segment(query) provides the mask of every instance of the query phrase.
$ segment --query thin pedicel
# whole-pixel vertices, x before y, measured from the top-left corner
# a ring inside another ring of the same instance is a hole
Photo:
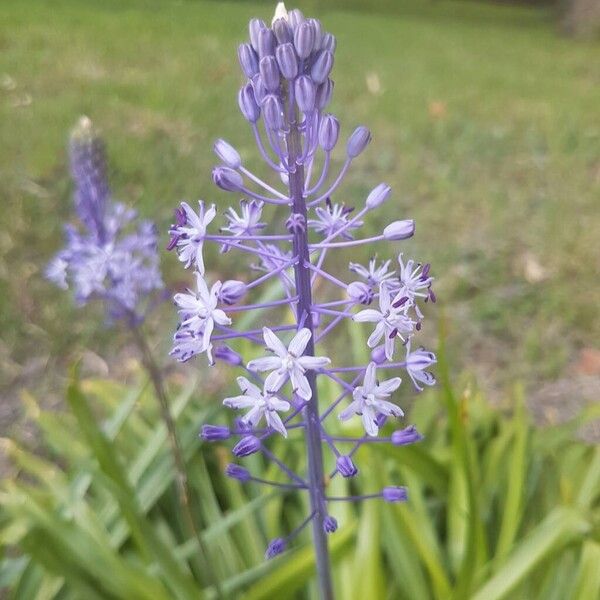
[[[239,46],[238,58],[246,80],[238,95],[239,110],[251,127],[260,156],[275,175],[270,181],[247,170],[237,149],[221,139],[213,147],[221,163],[212,171],[213,182],[221,189],[243,197],[238,208],[219,210],[225,220],[219,234],[206,232],[214,217],[214,204],[207,210],[202,201],[196,214],[185,202],[177,209],[169,246],[176,250],[183,265],[197,270],[196,290],[174,297],[181,316],[171,353],[182,362],[204,352],[210,364],[220,360],[237,369],[240,394],[223,399],[227,407],[244,412],[233,427],[206,424],[200,435],[207,441],[237,439],[232,452],[239,459],[258,453],[277,465],[289,481],[283,484],[259,478],[240,465],[228,465],[226,475],[245,483],[251,481],[309,495],[311,513],[289,535],[272,540],[266,551],[267,559],[282,553],[305,526],[312,525],[319,587],[322,599],[333,598],[327,539],[339,526],[328,511],[330,502],[381,499],[389,503],[406,501],[407,489],[393,485],[357,498],[327,495],[326,477],[354,477],[359,473],[354,458],[361,445],[376,442],[401,446],[417,442],[422,438],[412,425],[380,437],[379,433],[388,420],[404,416],[392,397],[402,382],[397,369],[405,370],[417,390],[436,381],[428,370],[436,361],[434,354],[423,349],[410,350],[424,317],[418,303],[435,300],[429,266],[398,256],[397,271],[389,260],[372,259],[368,266],[350,262],[351,281],[331,272],[326,262],[332,252],[386,242],[386,247],[415,235],[415,222],[409,219],[392,221],[376,236],[359,235],[367,216],[390,200],[391,188],[383,182],[375,187],[358,210],[333,200],[349,169],[371,141],[370,130],[359,125],[348,138],[340,171],[332,172],[332,156],[341,134],[338,119],[325,111],[333,92],[332,70],[337,40],[315,19],[305,18],[299,10],[286,11],[280,2],[270,28],[260,18],[249,21],[249,41]],[[345,365],[326,357],[323,345],[340,323],[366,323],[370,329],[366,344],[372,353],[367,365]],[[203,245],[217,243],[222,252],[238,252],[255,260],[249,265],[260,274],[238,284],[205,281]],[[306,445],[307,473],[296,473],[266,446],[271,435],[287,436],[301,431]],[[242,331],[236,321],[241,312],[254,311],[277,313],[286,304],[292,312],[295,323]],[[366,433],[361,438],[327,433],[333,414],[340,420],[360,420]],[[275,279],[281,283],[281,296],[264,303],[249,298],[259,287]],[[324,377],[340,388],[340,393],[319,405],[317,382]],[[289,213],[279,221],[267,214],[270,205],[289,208]],[[262,350],[244,360],[240,340]],[[336,467],[327,474],[324,459]]]

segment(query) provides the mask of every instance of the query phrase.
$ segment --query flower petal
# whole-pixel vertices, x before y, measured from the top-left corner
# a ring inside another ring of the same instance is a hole
[[[279,415],[274,411],[266,411],[265,416],[267,424],[274,430],[278,432],[283,436],[287,438],[288,434],[283,422]]]
[[[306,356],[306,355],[299,358],[296,362],[305,369],[310,370],[314,370],[322,368],[332,361],[327,357],[320,357]]]
[[[277,356],[281,358],[285,358],[288,354],[288,350],[278,337],[276,336],[272,330],[266,327],[263,327],[263,338],[268,349],[274,352]]]
[[[275,392],[282,388],[288,379],[289,375],[287,370],[277,370],[271,372],[267,377],[264,384],[265,390],[269,392]]]
[[[356,314],[351,318],[356,322],[377,322],[382,320],[383,316],[381,312],[374,309],[365,309]]]
[[[362,420],[366,433],[370,436],[374,437],[378,435],[379,428],[376,419],[376,415],[371,407],[365,407],[365,408],[362,414]]]
[[[301,357],[312,335],[311,331],[307,328],[303,328],[299,330],[291,341],[288,348],[289,352],[290,353],[297,357]]]
[[[277,356],[268,356],[255,359],[250,361],[247,365],[248,370],[253,371],[265,371],[277,369],[281,367],[281,359]]]

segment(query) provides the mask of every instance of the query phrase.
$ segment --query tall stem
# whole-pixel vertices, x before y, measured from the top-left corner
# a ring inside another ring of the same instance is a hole
[[[333,600],[333,594],[327,538],[322,524],[326,515],[324,485],[324,477],[317,389],[315,371],[308,371],[307,376],[312,392],[312,397],[303,410],[305,424],[309,488],[311,508],[315,515],[312,521],[313,536],[320,593],[322,600]],[[313,333],[304,354],[314,356],[314,331],[311,308],[312,303],[311,280],[311,271],[305,266],[310,259],[307,232],[307,211],[304,195],[304,165],[296,165],[296,160],[301,154],[300,135],[296,123],[292,122],[287,137],[287,144],[289,155],[289,191],[292,202],[292,213],[300,215],[304,218],[304,227],[298,227],[294,233],[293,250],[298,259],[294,267],[296,289],[298,297],[297,314],[298,325],[308,328]]]
[[[202,571],[208,574],[209,578],[214,585],[218,598],[224,598],[218,579],[210,565],[208,550],[198,530],[192,509],[192,497],[184,458],[178,438],[175,424],[171,415],[168,398],[164,387],[162,374],[158,365],[155,360],[145,337],[139,326],[133,324],[131,328],[133,336],[142,356],[143,363],[149,375],[158,400],[162,419],[167,431],[167,435],[170,445],[176,472],[176,478],[179,497],[187,527],[198,543],[202,559]]]

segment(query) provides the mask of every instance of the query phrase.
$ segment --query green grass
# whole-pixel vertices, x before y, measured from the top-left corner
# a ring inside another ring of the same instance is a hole
[[[372,221],[373,230],[397,216],[417,218],[417,237],[405,245],[405,251],[433,263],[441,301],[451,324],[452,360],[501,382],[516,375],[531,381],[559,375],[578,347],[596,343],[600,333],[597,247],[600,236],[600,80],[599,45],[560,39],[546,11],[449,2],[425,3],[402,1],[393,12],[326,10],[327,3],[308,2],[339,39],[332,110],[340,116],[345,134],[359,122],[371,126],[375,142],[358,162],[339,199],[360,203],[369,189],[382,179],[392,184],[396,193],[385,214]],[[142,1],[55,2],[4,0],[0,7],[0,201],[0,290],[1,368],[13,377],[30,358],[75,354],[98,329],[92,318],[79,313],[41,278],[40,269],[61,243],[60,222],[70,215],[70,191],[64,152],[66,133],[81,113],[88,114],[107,135],[115,196],[131,203],[165,229],[178,199],[206,198],[225,206],[230,200],[210,184],[211,141],[219,135],[234,143],[252,163],[251,135],[238,113],[235,95],[240,82],[235,51],[251,15],[269,16],[270,5],[253,3]],[[171,257],[164,259],[166,278],[172,285],[186,276]],[[533,282],[522,266],[528,261],[541,264],[543,277]],[[160,336],[165,339],[175,315],[166,305]],[[382,93],[368,93],[366,75],[377,74]],[[235,274],[236,266],[229,257],[217,269]],[[90,342],[101,349],[102,339]]]

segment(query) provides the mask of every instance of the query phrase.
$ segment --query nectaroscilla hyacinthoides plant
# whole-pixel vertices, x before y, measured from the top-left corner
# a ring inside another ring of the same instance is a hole
[[[213,170],[213,182],[221,189],[242,197],[239,207],[221,211],[225,221],[215,234],[208,231],[217,214],[216,207],[200,201],[197,211],[185,202],[177,209],[169,247],[176,250],[181,261],[196,272],[196,289],[174,295],[180,318],[172,353],[181,362],[205,352],[211,365],[220,360],[238,369],[239,394],[223,399],[224,406],[246,412],[235,420],[235,427],[206,424],[200,434],[206,441],[237,439],[232,452],[239,459],[258,452],[276,464],[289,482],[266,481],[239,464],[229,464],[226,475],[243,482],[252,481],[310,495],[310,512],[294,531],[271,541],[265,553],[268,559],[282,552],[306,525],[312,524],[319,586],[323,599],[333,598],[328,551],[327,536],[337,530],[337,521],[328,513],[331,502],[381,498],[389,503],[407,500],[406,488],[391,485],[366,496],[330,497],[326,483],[336,476],[357,477],[356,452],[363,444],[387,442],[399,446],[417,442],[421,437],[413,426],[400,428],[386,438],[378,435],[387,419],[403,417],[402,409],[391,400],[402,381],[397,372],[404,371],[417,389],[435,382],[428,368],[436,361],[433,353],[413,346],[412,339],[424,320],[419,302],[435,301],[429,267],[397,255],[397,264],[373,258],[367,266],[350,262],[348,282],[326,268],[329,254],[383,241],[387,247],[414,235],[413,220],[395,220],[373,237],[357,237],[367,215],[390,199],[390,186],[377,184],[357,211],[333,199],[353,161],[365,150],[372,137],[367,127],[357,127],[347,139],[343,164],[339,172],[331,173],[331,157],[338,141],[340,127],[337,118],[325,111],[333,93],[332,71],[336,41],[316,19],[305,18],[299,10],[288,11],[279,3],[270,28],[259,18],[249,21],[250,41],[239,46],[238,57],[246,81],[237,95],[240,111],[251,128],[261,157],[276,177],[270,184],[246,168],[238,151],[222,139],[213,147],[222,164]],[[365,342],[372,354],[368,364],[343,364],[343,353],[329,358],[322,346],[329,336],[344,322],[368,323],[371,329]],[[258,276],[249,280],[208,281],[203,255],[204,243],[216,243],[222,252],[234,251],[247,258]],[[306,473],[297,473],[269,450],[269,437],[302,434],[306,448]],[[344,421],[360,417],[365,434],[356,438],[327,433],[334,418]],[[261,321],[275,324],[260,329],[243,330],[235,325],[236,317],[247,311],[259,312]],[[279,281],[282,296],[264,303],[250,299],[263,284]],[[318,398],[318,381],[325,377],[340,389],[336,397]],[[260,348],[249,361],[240,354],[243,339]],[[293,324],[276,324],[285,309],[293,311]],[[332,453],[332,471],[325,473],[324,451]],[[267,217],[266,207],[272,207],[275,213]]]

